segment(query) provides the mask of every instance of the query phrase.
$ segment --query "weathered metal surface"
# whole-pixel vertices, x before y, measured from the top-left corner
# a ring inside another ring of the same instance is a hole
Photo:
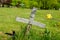
[[[30,24],[38,26],[42,28],[45,28],[45,24],[38,22],[34,21],[33,20]],[[24,18],[16,17],[16,21],[19,22],[28,23],[29,21],[29,20]]]
[[[33,8],[30,16],[29,23],[30,25],[34,20],[34,19],[36,12],[36,8]]]
[[[35,22],[34,19],[36,12],[36,8],[33,8],[31,13],[29,21],[28,19],[26,19],[18,17],[17,16],[16,21],[26,23],[28,23],[28,25],[34,25],[38,26],[42,28],[45,28],[45,24],[39,23],[40,22]]]

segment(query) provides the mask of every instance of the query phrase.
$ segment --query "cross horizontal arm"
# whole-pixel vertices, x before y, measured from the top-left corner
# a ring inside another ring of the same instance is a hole
[[[32,21],[31,24],[34,25],[38,26],[42,28],[45,28],[45,24],[34,21]],[[20,18],[21,17],[16,17],[16,21],[26,23],[30,22],[29,21],[28,19]]]

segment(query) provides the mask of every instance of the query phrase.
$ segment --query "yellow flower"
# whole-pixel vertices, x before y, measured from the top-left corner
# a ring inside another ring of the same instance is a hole
[[[52,18],[52,15],[51,14],[47,14],[47,18],[50,19]]]

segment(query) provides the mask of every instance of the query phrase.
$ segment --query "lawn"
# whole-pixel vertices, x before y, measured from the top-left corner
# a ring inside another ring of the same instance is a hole
[[[29,19],[30,13],[31,13],[31,9],[19,8],[0,8],[0,40],[9,40],[11,37],[7,35],[3,34],[7,32],[10,33],[13,31],[11,30],[15,30],[16,32],[17,35],[19,32],[22,32],[22,31],[27,24],[19,22],[18,22],[15,20],[18,15],[19,17]],[[50,31],[52,36],[53,36],[51,40],[56,40],[60,40],[59,36],[60,38],[60,25],[56,26],[56,23],[60,23],[60,18],[59,20],[60,16],[60,10],[37,10],[36,15],[34,20],[38,22],[40,22],[46,24],[46,28]],[[30,40],[43,40],[43,38],[40,38],[43,36],[39,33],[41,33],[45,30],[37,26],[33,25],[31,29],[31,34],[32,34],[30,38]],[[54,19],[47,19],[46,16],[48,13],[51,13]],[[21,39],[21,36],[18,37]],[[23,33],[22,34],[23,36]],[[54,38],[55,38],[56,39],[54,39]],[[18,39],[17,38],[17,40],[18,40]],[[21,34],[21,33],[20,33],[20,34]]]

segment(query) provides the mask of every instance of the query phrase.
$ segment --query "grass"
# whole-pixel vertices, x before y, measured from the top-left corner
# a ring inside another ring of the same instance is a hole
[[[1,37],[0,35],[0,40],[5,40],[7,39],[6,38],[10,39],[11,37],[9,35],[9,37],[3,33],[9,32],[10,34],[12,30],[15,30],[18,35],[18,33],[19,31],[21,35],[21,31],[22,32],[24,28],[27,24],[18,22],[17,23],[15,19],[18,15],[20,17],[29,19],[30,13],[31,13],[31,9],[27,9],[19,8],[0,8],[0,32],[3,32],[1,33],[0,33]],[[60,10],[37,10],[36,15],[34,20],[38,22],[40,22],[46,24],[46,28],[51,32],[56,35],[56,39],[54,40],[59,40],[60,40],[59,36],[60,38],[60,26],[53,26],[57,23],[55,22],[60,22],[60,21],[58,21],[60,17]],[[37,26],[33,25],[31,29],[30,36],[30,40],[41,40],[44,38],[41,39],[42,35],[39,33],[41,33],[45,30]],[[54,19],[55,18],[57,20],[50,20],[46,19],[46,15],[47,13],[51,13]],[[53,37],[54,38],[55,36],[51,34]],[[18,37],[21,39],[21,36]],[[55,39],[51,39],[52,40],[53,40]],[[22,34],[23,36],[23,33]],[[4,38],[5,38],[5,39],[4,39]]]

